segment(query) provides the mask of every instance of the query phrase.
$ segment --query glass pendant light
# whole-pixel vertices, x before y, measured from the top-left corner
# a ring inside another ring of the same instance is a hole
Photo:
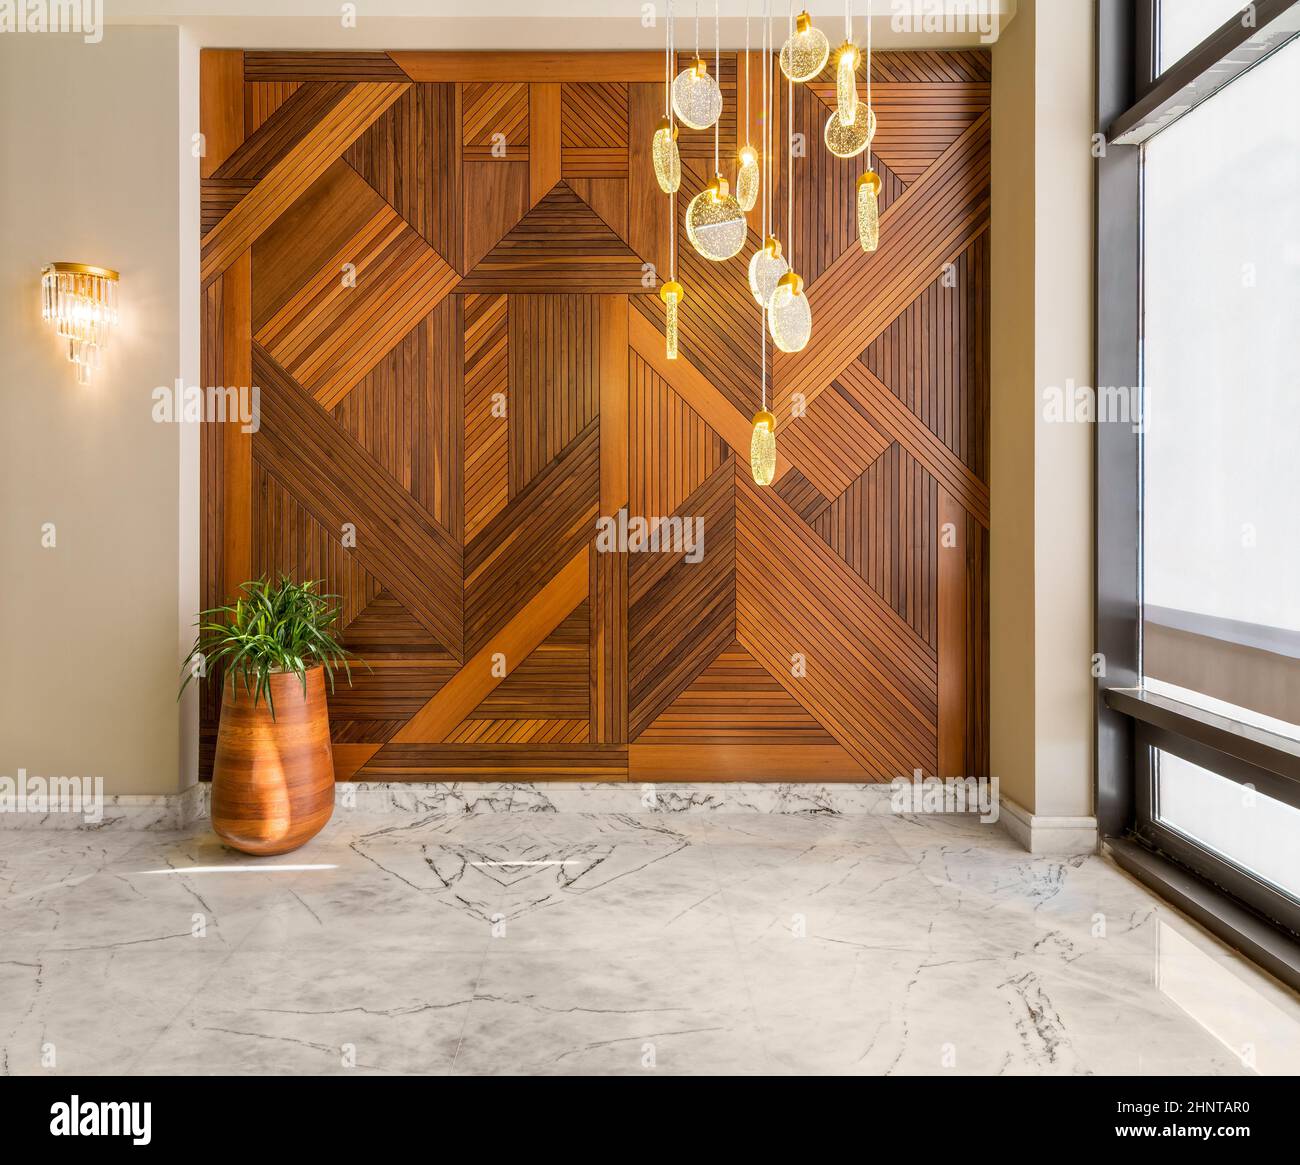
[[[842,124],[851,125],[855,119],[858,103],[856,83],[856,70],[860,61],[860,55],[856,45],[847,40],[838,50],[837,61],[837,101],[836,112]]]
[[[812,327],[811,305],[804,291],[804,281],[791,267],[779,278],[767,305],[768,325],[773,341],[779,349],[785,352],[797,352],[804,348],[810,340]],[[793,257],[793,177],[794,143],[793,136],[788,134],[787,149],[787,242]],[[787,85],[787,128],[793,124],[793,80]]]
[[[873,170],[867,170],[857,181],[857,192],[856,197],[858,238],[863,251],[870,252],[877,250],[879,242],[879,216],[878,199],[882,184],[878,175]]]
[[[747,233],[746,219],[737,199],[731,195],[725,178],[719,175],[689,203],[686,214],[686,231],[688,239],[699,254],[712,261],[724,261],[737,255],[744,246]]]
[[[773,341],[779,349],[785,352],[798,352],[806,346],[811,336],[812,324],[811,306],[805,292],[802,278],[791,270],[779,279],[768,306],[769,326]]]
[[[789,266],[782,253],[779,241],[773,236],[768,236],[763,246],[757,250],[751,259],[748,271],[749,286],[754,299],[761,307],[766,308],[780,278],[789,271]]]
[[[723,99],[717,81],[708,73],[707,64],[703,58],[697,58],[689,67],[681,71],[673,81],[672,92],[673,108],[679,120],[692,129],[701,130],[712,126],[718,119],[722,111]]]
[[[825,66],[829,57],[830,45],[826,35],[813,26],[810,15],[805,11],[798,14],[795,30],[785,43],[780,54],[780,66],[785,75],[793,82],[805,82],[816,76]]]
[[[676,280],[664,283],[660,290],[660,296],[665,305],[666,345],[666,359],[675,360],[678,356],[678,307],[684,298],[684,290]]]
[[[677,141],[679,129],[666,117],[661,119],[653,139],[652,153],[654,169],[658,183],[662,191],[667,194],[675,193],[679,189],[681,178],[681,164]]]
[[[749,143],[750,115],[750,36],[749,15],[747,6],[745,32],[745,115],[744,124],[746,144],[739,150],[736,185],[736,198],[742,210],[748,214],[756,205],[759,192],[760,176],[757,150]]]
[[[854,157],[868,147],[874,136],[876,125],[876,119],[873,111],[868,108],[865,113],[858,110],[852,123],[846,124],[841,118],[838,110],[832,111],[827,120],[824,132],[824,138],[827,148],[838,157],[847,158]]]
[[[747,145],[739,152],[736,188],[736,198],[743,212],[749,212],[756,204],[760,186],[758,158],[757,153],[752,146]]]
[[[762,408],[754,415],[750,454],[750,466],[753,479],[758,486],[769,486],[775,477],[776,461],[776,418],[767,408]]]

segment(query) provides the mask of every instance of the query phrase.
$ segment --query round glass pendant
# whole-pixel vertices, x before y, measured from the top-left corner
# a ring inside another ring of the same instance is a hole
[[[665,117],[660,120],[652,144],[652,158],[657,181],[662,191],[667,194],[675,193],[680,186],[681,174],[680,154],[677,143],[678,129]]]
[[[772,413],[766,410],[761,410],[754,415],[750,455],[750,466],[753,479],[758,486],[769,486],[774,479],[776,466],[776,439],[775,435],[776,419]]]
[[[796,20],[796,30],[783,45],[780,55],[780,65],[784,74],[793,82],[805,82],[816,76],[826,65],[830,51],[830,45],[826,35],[813,26],[810,15],[805,11],[799,14]]]
[[[768,304],[779,280],[789,271],[789,265],[782,253],[779,241],[774,236],[769,236],[762,247],[755,252],[749,264],[748,274],[750,290],[756,302],[761,306]]]
[[[856,83],[856,71],[861,57],[856,46],[850,42],[846,42],[838,49],[837,60],[837,102],[836,111],[842,124],[850,126],[854,122],[858,106],[858,99]]]
[[[703,257],[715,261],[727,260],[738,254],[744,245],[747,234],[747,225],[745,217],[736,198],[730,195],[726,180],[719,175],[689,203],[686,213],[686,233],[691,244]]]
[[[768,306],[769,329],[774,343],[783,352],[796,352],[802,350],[810,340],[812,327],[812,316],[810,304],[803,290],[803,280],[792,271],[788,271],[778,282]]]
[[[857,226],[860,245],[865,252],[874,252],[879,247],[879,208],[878,199],[882,186],[879,176],[873,171],[868,170],[857,181],[856,196]]]
[[[838,157],[845,158],[853,157],[865,150],[874,138],[876,126],[876,119],[873,111],[868,109],[865,114],[859,109],[852,123],[847,125],[840,118],[838,111],[833,111],[828,118],[824,132],[824,138],[827,148]]]
[[[739,151],[736,193],[736,199],[743,211],[748,212],[756,205],[759,192],[760,175],[757,152],[751,145],[746,145]]]
[[[723,100],[718,82],[708,73],[705,61],[698,57],[690,67],[681,71],[675,78],[672,85],[672,104],[678,119],[690,128],[698,130],[710,127],[717,121],[722,110]]]

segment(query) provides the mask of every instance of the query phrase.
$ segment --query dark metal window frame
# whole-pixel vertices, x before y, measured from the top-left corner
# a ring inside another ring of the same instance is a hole
[[[1096,806],[1100,832],[1123,867],[1194,913],[1200,921],[1300,989],[1300,908],[1287,896],[1159,823],[1153,802],[1155,749],[1167,750],[1292,804],[1300,804],[1300,745],[1173,700],[1141,692],[1141,538],[1142,534],[1141,425],[1099,418],[1095,427],[1096,533],[1096,649],[1104,662],[1096,693]],[[1300,0],[1256,0],[1253,27],[1232,18],[1169,68],[1157,73],[1159,0],[1096,0],[1097,131],[1106,144],[1098,160],[1096,188],[1095,386],[1140,390],[1142,383],[1142,143],[1208,98],[1300,32]]]

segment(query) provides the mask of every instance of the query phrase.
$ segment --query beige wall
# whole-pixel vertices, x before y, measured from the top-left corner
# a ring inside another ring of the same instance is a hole
[[[182,465],[183,433],[151,420],[151,390],[195,369],[195,322],[182,321],[182,228],[196,240],[197,223],[182,223],[180,35],[176,28],[114,28],[95,46],[72,34],[0,36],[0,413],[0,538],[4,566],[0,624],[0,774],[102,776],[107,792],[171,792],[181,784],[182,710],[176,703],[179,611],[193,608],[192,581],[182,588],[181,481],[194,467]],[[120,269],[122,324],[95,384],[82,388],[40,315],[39,268],[50,260],[86,261]],[[42,548],[42,524],[55,524],[56,547]]]
[[[1005,795],[1037,815],[1082,817],[1092,814],[1092,431],[1087,425],[1046,422],[1041,397],[1047,387],[1092,384],[1092,211],[1093,48],[1092,5],[1084,0],[1024,0],[993,51],[992,363],[991,768]]]

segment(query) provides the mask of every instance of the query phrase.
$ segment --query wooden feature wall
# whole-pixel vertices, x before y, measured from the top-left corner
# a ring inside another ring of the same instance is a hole
[[[698,258],[680,232],[680,214],[712,170],[713,134],[683,131],[677,278],[685,285],[680,360],[664,360],[659,280],[668,269],[671,204],[654,183],[648,145],[664,104],[660,54],[291,53],[216,51],[202,54],[202,256],[204,384],[259,388],[260,428],[207,423],[203,444],[205,606],[224,600],[244,578],[281,572],[322,580],[341,600],[345,642],[369,664],[329,701],[339,779],[877,780],[908,773],[987,774],[989,56],[981,52],[875,54],[873,96],[880,121],[873,162],[883,179],[882,247],[868,256],[855,243],[853,187],[866,159],[835,160],[820,139],[835,93],[831,72],[797,89],[774,132],[803,134],[789,225],[780,179],[781,237],[810,288],[815,334],[804,352],[771,357],[781,462],[774,486],[755,488],[747,466],[751,417],[759,403],[759,312],[746,287],[746,264],[761,239],[758,213],[742,255],[721,265]],[[704,555],[597,552],[596,519],[626,509],[632,516],[703,518]],[[724,54],[723,170],[732,171],[745,56]],[[203,717],[203,769],[208,772],[218,710],[213,684]],[[757,126],[758,54],[748,72]]]

